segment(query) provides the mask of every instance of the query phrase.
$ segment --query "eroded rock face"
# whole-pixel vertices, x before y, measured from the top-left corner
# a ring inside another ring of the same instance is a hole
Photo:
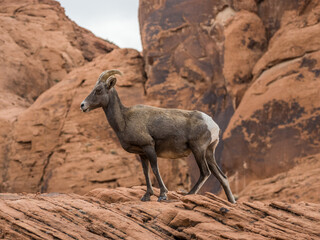
[[[146,191],[142,188],[131,189],[123,188],[112,190],[108,193],[109,202],[105,202],[103,194],[99,196],[99,191],[103,193],[103,189],[94,190],[96,196],[81,196],[74,194],[0,194],[0,237],[7,239],[48,239],[52,238],[65,239],[151,239],[255,239],[316,239],[320,235],[318,224],[320,220],[319,205],[310,203],[288,204],[274,201],[264,203],[260,202],[231,204],[211,194],[187,196],[183,196],[174,192],[169,194],[176,196],[176,200],[160,203],[155,201],[147,202],[140,202],[135,196]],[[119,195],[125,196],[120,203]]]
[[[231,173],[233,173],[232,181],[237,193],[249,182],[253,179],[269,177],[292,168],[295,164],[296,159],[302,156],[319,152],[320,146],[320,118],[320,96],[319,92],[320,80],[320,40],[319,36],[320,30],[319,18],[320,14],[320,7],[318,5],[311,10],[307,10],[299,16],[299,11],[287,12],[282,19],[281,27],[270,40],[268,49],[255,65],[253,71],[254,82],[246,92],[239,106],[235,112],[224,135],[223,165]]]
[[[267,201],[274,200],[289,203],[307,202],[312,203],[320,203],[320,197],[319,193],[320,187],[320,153],[302,158],[298,160],[295,167],[286,172],[281,173],[267,179],[253,181],[239,193],[239,201]]]
[[[146,72],[148,79],[146,83],[147,97],[158,100],[159,105],[169,107],[201,110],[212,116],[219,125],[223,132],[227,126],[228,122],[252,79],[252,70],[256,61],[260,58],[266,47],[266,35],[262,22],[256,14],[248,11],[256,11],[255,1],[245,4],[236,2],[235,9],[225,1],[190,1],[140,1],[139,15]],[[197,167],[193,159],[189,159],[189,163],[193,180],[196,181]],[[223,145],[222,140],[217,150],[218,161]]]
[[[222,150],[223,167],[231,177],[232,187],[237,193],[253,179],[268,177],[294,167],[296,157],[319,152],[319,76],[318,72],[319,40],[319,1],[283,1],[279,3],[273,0],[261,1],[190,1],[140,1],[139,14],[146,73],[148,78],[146,85],[147,96],[158,100],[161,106],[198,109],[210,114],[225,132],[217,150],[218,160]],[[191,158],[189,164],[193,181],[197,180],[195,171],[196,165]],[[205,189],[209,190],[216,189],[207,185]]]
[[[72,69],[81,66],[90,61],[98,55],[107,53],[118,47],[108,42],[96,37],[90,32],[78,26],[64,15],[64,9],[56,2],[52,0],[41,1],[25,0],[14,1],[2,0],[0,6],[0,107],[0,171],[1,179],[6,177],[7,171],[15,171],[14,169],[8,170],[9,154],[8,142],[11,137],[13,127],[12,123],[16,120],[17,116],[27,109],[43,92],[62,80]],[[25,148],[29,148],[29,142],[20,144]],[[0,191],[3,189],[1,184]]]
[[[143,47],[143,53],[146,64],[145,68],[148,78],[146,85],[148,96],[158,99],[160,104],[170,107],[195,108],[211,113],[221,126],[225,128],[233,112],[233,106],[232,102],[246,87],[251,80],[251,72],[255,62],[259,59],[266,47],[265,33],[262,22],[255,13],[241,9],[237,12],[224,1],[204,1],[200,3],[193,1],[168,1],[164,2],[150,1],[141,1],[139,12],[140,24]],[[252,9],[246,5],[237,4],[238,8]],[[241,70],[239,64],[243,60],[246,67]]]
[[[86,62],[92,60],[95,56],[112,51],[116,46],[96,37],[88,31],[78,26],[65,15],[64,10],[59,3],[52,1],[38,1],[25,0],[21,1],[2,1],[0,8],[0,29],[1,33],[0,42],[0,48],[1,54],[0,63],[1,69],[0,86],[2,91],[8,91],[21,97],[32,103],[41,93],[58,82],[62,80],[64,76],[74,68],[82,65]]]
[[[80,111],[80,103],[89,94],[101,72],[107,69],[119,69],[126,75],[118,81],[119,94],[125,105],[141,104],[145,103],[145,76],[143,59],[138,51],[126,49],[120,49],[116,46],[96,37],[70,20],[56,1],[25,1],[2,1],[0,9],[1,24],[0,49],[2,53],[0,59],[1,76],[0,83],[2,94],[0,98],[2,116],[0,118],[0,192],[69,192],[84,193],[96,187],[125,187],[144,184],[144,178],[139,160],[135,155],[126,153],[121,147],[115,135],[109,126],[102,110],[98,110],[85,114]],[[183,160],[172,161],[163,159],[159,161],[160,169],[169,189],[188,189],[190,184],[187,173],[187,166]]]

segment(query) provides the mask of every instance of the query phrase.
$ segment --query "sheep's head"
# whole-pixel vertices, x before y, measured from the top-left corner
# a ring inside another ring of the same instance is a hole
[[[108,105],[109,101],[109,93],[112,89],[116,83],[116,77],[113,75],[117,74],[122,75],[122,73],[118,70],[107,70],[103,72],[102,72],[99,77],[97,82],[92,91],[85,99],[81,104],[80,108],[83,112],[87,112],[94,109],[101,107],[105,107]]]

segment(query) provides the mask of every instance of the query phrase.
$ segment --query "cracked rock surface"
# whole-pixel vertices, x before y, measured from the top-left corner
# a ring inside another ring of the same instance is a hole
[[[96,189],[84,196],[73,194],[0,194],[0,237],[8,239],[103,239],[107,238],[114,239],[293,239],[316,239],[320,237],[320,231],[317,224],[320,220],[319,204],[304,203],[290,204],[274,201],[264,202],[240,202],[236,204],[231,204],[209,193],[204,196],[198,195],[183,196],[175,192],[169,192],[169,198],[173,199],[166,202],[157,202],[155,197],[149,202],[139,202],[139,197],[144,194],[145,188],[137,188],[110,189],[106,194],[109,200],[105,201],[103,189]],[[121,194],[123,196],[122,200],[118,201]]]

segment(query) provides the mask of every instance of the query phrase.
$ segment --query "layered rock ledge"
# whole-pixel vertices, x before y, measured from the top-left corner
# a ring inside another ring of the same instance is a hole
[[[83,196],[72,194],[60,194],[56,193],[44,194],[0,194],[0,238],[11,239],[100,239],[108,238],[117,239],[249,239],[318,239],[320,235],[318,224],[320,220],[320,204],[303,203],[293,204],[287,204],[275,201],[265,202],[240,202],[236,204],[231,204],[209,192],[204,195],[192,195],[184,196],[176,192],[169,192],[170,201],[157,203],[156,198],[149,202],[141,202],[139,199],[145,191],[141,186],[132,188],[102,189],[96,189]]]

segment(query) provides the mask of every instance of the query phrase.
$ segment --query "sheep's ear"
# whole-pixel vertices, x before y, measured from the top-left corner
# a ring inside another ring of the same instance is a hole
[[[110,76],[106,81],[106,86],[108,90],[115,86],[117,80],[114,76]]]

